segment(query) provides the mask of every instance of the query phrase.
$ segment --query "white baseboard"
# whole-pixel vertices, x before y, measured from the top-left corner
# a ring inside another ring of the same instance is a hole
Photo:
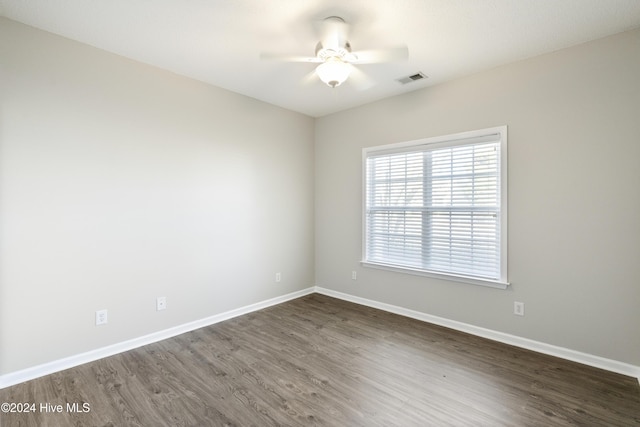
[[[285,302],[294,299],[313,293],[315,287],[305,289],[229,311],[160,331],[140,337],[50,362],[0,376],[0,389],[90,362],[130,350],[169,338],[197,329],[252,312]]]
[[[457,330],[496,341],[550,355],[633,377],[640,379],[640,367],[613,360],[495,331],[400,307],[315,286],[205,318],[133,339],[11,373],[0,375],[0,389],[107,357],[179,335],[197,329],[307,295],[314,292],[408,317]]]
[[[583,364],[613,372],[637,378],[640,384],[640,366],[633,365],[569,349],[532,340],[452,320],[380,302],[316,286],[314,292],[347,301],[393,313],[460,331],[492,340]]]

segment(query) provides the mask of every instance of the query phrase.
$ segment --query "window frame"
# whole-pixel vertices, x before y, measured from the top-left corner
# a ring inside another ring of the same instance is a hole
[[[489,128],[402,142],[362,148],[362,252],[361,265],[374,268],[459,282],[496,288],[505,289],[509,286],[507,269],[508,241],[508,202],[507,197],[508,193],[507,152],[508,143],[507,138],[507,125]],[[368,222],[367,213],[367,158],[372,155],[391,154],[413,151],[422,146],[428,146],[428,150],[463,145],[468,140],[467,144],[472,144],[471,140],[478,140],[493,135],[498,135],[499,141],[498,186],[500,204],[499,208],[500,258],[500,276],[498,280],[416,268],[388,263],[367,260],[367,226]]]

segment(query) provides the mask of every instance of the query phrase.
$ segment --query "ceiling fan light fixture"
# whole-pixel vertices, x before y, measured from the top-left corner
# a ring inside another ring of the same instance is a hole
[[[321,80],[330,87],[334,88],[342,84],[349,76],[351,69],[349,65],[336,56],[328,59],[316,68],[316,73]]]

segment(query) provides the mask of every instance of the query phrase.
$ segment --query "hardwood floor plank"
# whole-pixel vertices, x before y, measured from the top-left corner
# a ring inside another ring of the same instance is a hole
[[[0,413],[0,426],[325,426],[640,426],[640,387],[635,379],[593,368],[325,296],[314,294],[150,345],[18,385],[0,391],[0,402],[29,402],[38,405],[34,413]],[[45,404],[64,406],[61,414],[38,410]],[[84,403],[90,405],[90,412],[67,411],[67,406],[80,409]]]

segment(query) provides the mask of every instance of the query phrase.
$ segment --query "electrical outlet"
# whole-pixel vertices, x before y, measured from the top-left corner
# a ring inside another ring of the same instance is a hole
[[[277,273],[275,273],[275,282],[281,282],[281,273],[279,272]]]
[[[524,316],[524,304],[525,303],[521,302],[514,301],[514,315],[523,316]]]
[[[96,311],[95,318],[96,325],[100,325],[107,324],[108,322],[108,313],[106,309],[102,310],[100,310]]]
[[[157,303],[156,305],[157,311],[165,310],[167,308],[166,297],[157,297]]]
[[[352,280],[357,280],[357,271],[352,271],[352,275],[351,276]]]

